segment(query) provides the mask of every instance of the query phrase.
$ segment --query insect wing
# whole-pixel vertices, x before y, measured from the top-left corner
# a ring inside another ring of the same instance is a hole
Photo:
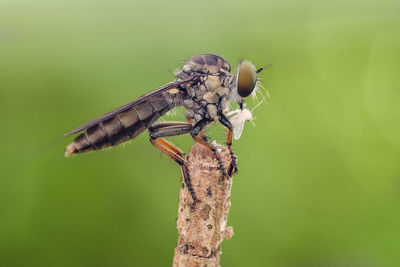
[[[241,136],[244,128],[244,124],[245,122],[246,121],[242,120],[237,123],[237,124],[233,126],[233,136],[235,140],[241,139],[240,138]]]
[[[234,114],[236,113],[230,120],[233,127],[233,136],[235,140],[241,139],[240,138],[241,136],[243,131],[245,122],[249,120],[249,121],[252,120],[252,116],[251,112],[247,109],[242,110],[238,109],[231,112],[230,113],[230,114]]]
[[[199,80],[201,75],[194,75],[185,79],[172,82],[165,85],[134,100],[105,114],[82,125],[65,134],[68,135],[67,136],[81,131],[89,128],[100,123],[112,118],[118,114],[127,110],[135,106],[140,104],[149,99],[160,94],[160,93],[174,88],[178,88],[181,85],[187,83],[194,83]]]

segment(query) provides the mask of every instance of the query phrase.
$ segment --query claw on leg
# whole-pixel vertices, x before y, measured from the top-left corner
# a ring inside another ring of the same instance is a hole
[[[229,177],[227,172],[225,168],[220,155],[216,147],[212,144],[208,142],[206,136],[202,134],[203,138],[199,137],[199,135],[195,135],[197,136],[193,136],[193,137],[195,141],[211,150],[214,154],[219,164],[219,168],[224,176]]]
[[[233,132],[232,129],[227,129],[227,145],[230,152],[232,162],[231,160],[231,162],[228,173],[231,177],[233,174],[238,172],[237,165],[237,159],[232,149],[232,136]]]
[[[228,172],[230,176],[231,176],[238,171],[237,166],[237,161],[236,157],[233,152],[232,147],[232,137],[233,133],[232,129],[232,125],[228,118],[224,115],[222,106],[220,101],[218,108],[218,118],[222,125],[223,124],[227,129],[227,138],[226,143],[230,152],[231,158],[231,163]]]
[[[182,175],[184,179],[186,185],[192,197],[193,201],[195,201],[196,203],[197,198],[192,187],[190,177],[188,171],[188,170],[185,164],[183,164],[182,166],[181,164],[181,169]]]

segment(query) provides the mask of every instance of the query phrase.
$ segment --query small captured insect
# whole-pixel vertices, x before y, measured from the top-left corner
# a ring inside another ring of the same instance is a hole
[[[230,121],[233,127],[233,139],[237,140],[241,137],[244,127],[245,122],[248,121],[253,121],[252,112],[246,108],[243,109],[239,109],[232,111],[227,114],[228,116],[233,115],[235,115],[230,118]]]
[[[260,92],[261,96],[262,94],[262,99],[257,104],[257,105],[250,110],[246,108],[242,108],[231,111],[226,114],[228,117],[233,127],[233,139],[237,140],[241,137],[244,127],[245,122],[250,121],[255,127],[255,123],[252,121],[256,118],[253,118],[252,112],[260,105],[264,102],[269,95],[267,91],[266,90],[266,95],[264,95]]]
[[[196,200],[196,195],[192,187],[188,171],[185,165],[184,152],[163,138],[180,135],[190,134],[195,141],[203,145],[212,151],[219,163],[219,168],[223,176],[230,176],[237,171],[236,158],[232,149],[232,137],[239,138],[243,129],[244,121],[251,120],[251,112],[244,110],[244,98],[255,94],[258,80],[257,75],[263,68],[257,69],[250,61],[241,61],[235,74],[231,74],[231,66],[226,60],[219,56],[211,54],[200,54],[192,57],[184,64],[183,68],[175,73],[175,80],[116,109],[82,125],[66,134],[69,135],[82,132],[66,149],[65,156],[78,153],[82,153],[117,145],[134,138],[147,129],[150,135],[150,142],[167,156],[179,164],[187,187],[194,201]],[[203,132],[208,124],[218,120],[227,130],[227,138],[226,143],[231,154],[232,162],[227,170],[223,164],[218,151]],[[186,122],[164,121],[156,121],[170,110],[182,105],[186,110]],[[235,122],[235,116],[233,117],[235,128],[227,117],[231,103],[237,103],[241,110],[236,117],[239,122]]]

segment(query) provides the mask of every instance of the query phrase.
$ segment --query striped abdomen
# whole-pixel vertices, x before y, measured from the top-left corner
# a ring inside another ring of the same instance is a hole
[[[168,103],[162,93],[149,98],[142,102],[128,109],[117,114],[113,117],[107,120],[101,122],[89,128],[83,133],[76,137],[74,141],[70,144],[67,147],[65,155],[68,156],[73,153],[81,153],[117,145],[134,138],[144,131],[146,129],[169,110],[175,106],[171,103]]]

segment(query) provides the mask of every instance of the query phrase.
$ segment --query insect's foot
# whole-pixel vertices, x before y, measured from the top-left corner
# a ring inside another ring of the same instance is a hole
[[[185,183],[190,194],[194,202],[196,202],[197,198],[193,188],[191,184],[191,181],[189,173],[187,169],[186,165],[182,165],[181,168],[183,175]]]
[[[195,205],[196,202],[198,202],[198,200],[194,192],[195,191],[190,191],[191,196]]]
[[[197,204],[202,202],[200,201],[202,200],[197,199],[195,200],[193,200],[192,207],[194,209],[196,209]]]
[[[228,174],[223,163],[220,155],[217,149],[213,146],[210,148],[212,149],[217,160],[219,164],[219,168],[222,173],[222,175],[229,178]]]
[[[229,168],[228,172],[230,177],[234,174],[237,173],[238,173],[238,169],[236,163],[235,163],[232,161]]]
[[[225,168],[223,166],[221,170],[223,175],[224,176],[228,178],[230,177],[227,172]]]
[[[220,157],[219,154],[215,154],[217,155],[217,159],[219,164],[219,168],[221,171],[223,176],[229,177],[228,176],[228,174]]]
[[[238,172],[237,163],[237,159],[233,152],[231,148],[230,147],[231,163],[228,171],[229,175],[230,176],[234,175],[233,174]]]

